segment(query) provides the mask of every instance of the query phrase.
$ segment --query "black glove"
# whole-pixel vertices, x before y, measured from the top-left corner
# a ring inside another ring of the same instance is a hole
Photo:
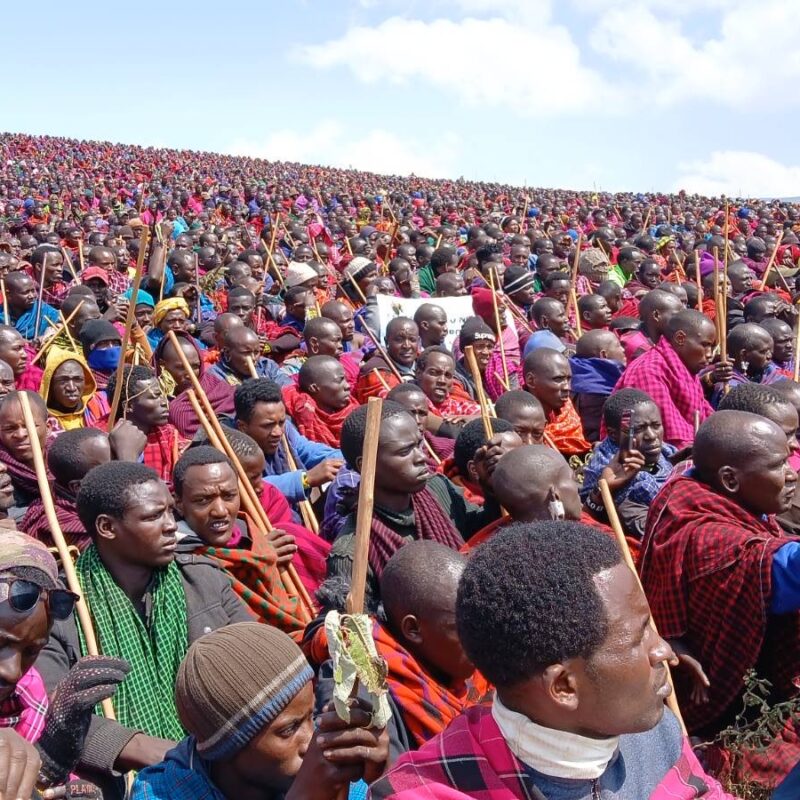
[[[41,757],[40,785],[50,786],[64,783],[80,760],[93,711],[97,703],[112,696],[129,671],[131,666],[124,660],[105,656],[89,656],[79,660],[57,686],[50,701],[43,732],[36,745]]]
[[[32,800],[47,800],[52,797],[56,800],[94,800],[103,800],[103,795],[100,789],[94,784],[80,779],[76,779],[64,785],[51,788],[42,792],[35,791]]]

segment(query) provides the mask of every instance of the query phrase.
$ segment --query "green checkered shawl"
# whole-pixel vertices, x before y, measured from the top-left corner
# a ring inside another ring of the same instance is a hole
[[[76,562],[78,578],[94,622],[99,649],[102,654],[122,658],[130,663],[131,671],[117,690],[113,700],[118,721],[126,727],[143,731],[151,736],[180,741],[186,734],[178,718],[174,698],[174,689],[178,668],[188,648],[186,601],[180,573],[174,562],[167,567],[155,571],[151,590],[152,610],[149,629],[103,563],[95,546],[91,545]],[[81,653],[87,655],[85,636],[78,623]]]

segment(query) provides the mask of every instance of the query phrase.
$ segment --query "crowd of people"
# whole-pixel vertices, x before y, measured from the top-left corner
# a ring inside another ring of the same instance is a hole
[[[790,203],[674,195],[576,192],[394,176],[201,153],[3,133],[0,155],[0,796],[203,800],[486,799],[733,798],[745,790],[797,798],[800,755],[800,500],[797,495],[800,334],[800,208]],[[326,614],[345,611],[355,563],[361,474],[368,448],[377,447],[364,595],[392,714],[379,729],[365,691],[350,697],[348,722],[336,713]],[[63,535],[79,586],[69,585],[57,546]],[[377,442],[367,430],[372,397],[382,397]],[[780,714],[750,700],[755,679]]]

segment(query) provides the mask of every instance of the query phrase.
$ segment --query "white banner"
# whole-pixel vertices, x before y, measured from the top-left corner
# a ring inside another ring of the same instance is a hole
[[[393,319],[402,316],[413,319],[415,313],[421,305],[428,303],[441,307],[447,315],[448,322],[447,333],[444,344],[450,349],[458,336],[465,321],[474,315],[472,299],[469,295],[461,297],[403,298],[377,294],[377,304],[380,320],[380,329],[379,333],[382,344],[385,340],[387,324]]]

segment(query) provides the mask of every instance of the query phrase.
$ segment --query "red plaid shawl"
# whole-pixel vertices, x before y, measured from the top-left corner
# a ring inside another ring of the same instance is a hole
[[[512,754],[491,714],[490,706],[480,705],[471,708],[458,717],[445,731],[418,750],[404,754],[383,777],[371,786],[368,797],[374,800],[463,800],[468,797],[477,800],[532,800],[543,797],[531,783],[524,765]],[[701,797],[705,800],[734,800],[705,773],[685,740],[677,762],[668,770],[650,797],[640,800],[690,800]]]
[[[440,684],[428,674],[411,654],[395,640],[393,636],[382,626],[375,622],[373,629],[373,634],[378,654],[388,662],[388,680],[389,690],[400,709],[404,723],[418,747],[440,733],[464,710],[490,697],[491,691],[488,682],[477,672],[466,682],[457,687],[447,687]]]
[[[430,490],[425,488],[411,497],[417,538],[425,540],[432,540],[458,551],[464,542],[452,521],[445,513]],[[407,543],[407,538],[402,536],[388,526],[377,514],[373,514],[369,544],[368,563],[376,578],[380,578],[386,564],[393,554]]]
[[[688,371],[671,344],[662,336],[654,347],[630,363],[613,390],[629,387],[640,389],[649,395],[660,409],[664,428],[664,441],[681,449],[694,440],[694,412],[699,411],[701,422],[713,413],[713,409],[706,400],[699,379]]]
[[[69,546],[76,546],[82,553],[93,539],[86,532],[83,524],[78,517],[76,509],[75,501],[64,497],[56,484],[53,494],[54,506],[59,524]],[[55,546],[51,532],[51,528],[41,498],[37,497],[33,500],[19,524],[19,530],[51,547]]]
[[[744,672],[758,664],[759,676],[769,678],[781,695],[796,694],[793,682],[800,673],[800,612],[770,617],[771,569],[773,553],[792,538],[783,533],[772,516],[764,521],[692,477],[680,477],[665,485],[653,502],[648,517],[640,563],[642,580],[658,630],[666,638],[683,638],[702,663],[710,679],[709,703],[699,706],[692,703],[688,693],[680,692],[681,708],[690,732],[714,725],[733,704],[738,712]]]
[[[147,436],[147,441],[143,451],[143,463],[155,471],[164,482],[172,486],[172,474],[175,464],[183,451],[188,446],[189,442],[181,436],[175,426],[168,424],[155,427]]]
[[[233,590],[260,620],[288,633],[303,631],[305,623],[297,614],[298,598],[289,596],[278,571],[275,550],[265,541],[264,534],[255,532],[253,523],[249,518],[245,518],[249,530],[255,534],[253,550],[237,548],[201,547],[197,552],[214,560],[230,577]]]
[[[341,428],[345,420],[353,410],[360,406],[351,398],[350,403],[342,410],[335,412],[324,411],[310,395],[302,391],[293,383],[282,388],[283,399],[286,409],[301,434],[312,441],[338,448],[340,443]]]

